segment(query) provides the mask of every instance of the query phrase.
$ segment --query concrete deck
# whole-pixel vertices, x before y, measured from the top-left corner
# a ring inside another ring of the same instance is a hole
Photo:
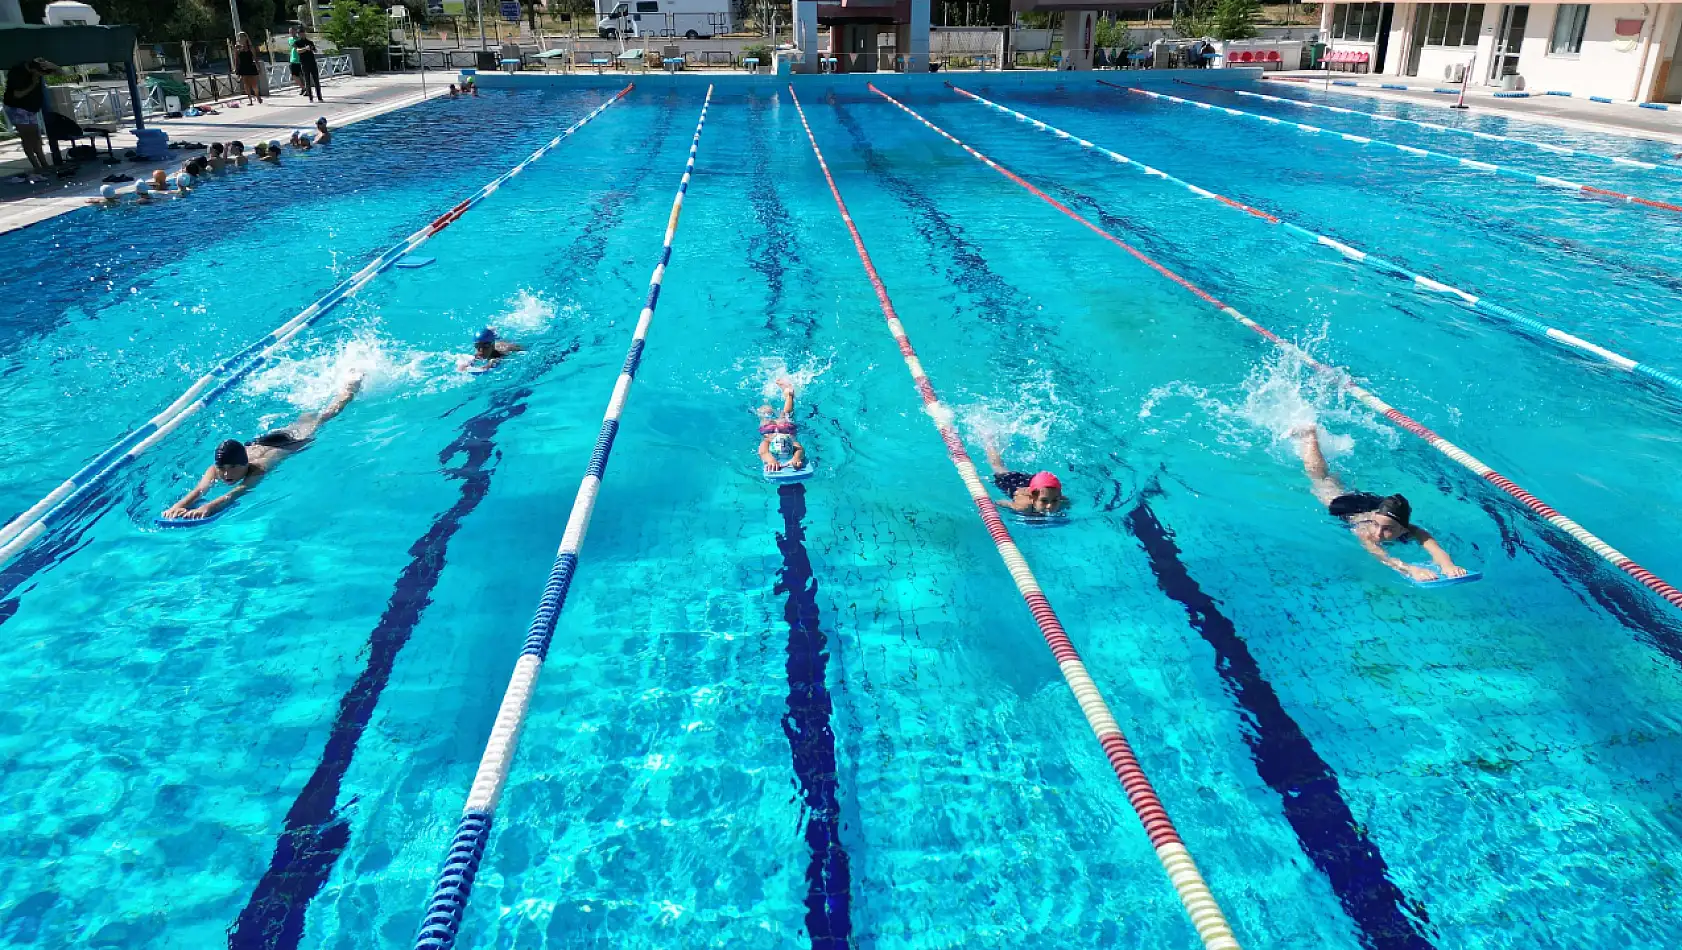
[[[220,109],[219,115],[177,119],[161,119],[147,124],[167,131],[171,141],[204,142],[242,140],[249,150],[257,141],[288,137],[292,129],[311,128],[317,116],[326,116],[332,130],[421,101],[422,86],[419,74],[395,74],[348,79],[324,84],[325,103],[311,103],[293,91],[265,98],[263,105]],[[102,178],[112,174],[128,174],[138,179],[160,166],[173,173],[186,158],[204,152],[172,150],[168,162],[122,162],[110,166],[101,161],[83,163],[77,177],[35,185],[0,182],[0,233],[16,230],[85,205],[88,198],[97,194]],[[0,148],[0,175],[11,176],[30,169],[20,145],[13,141]],[[425,80],[428,96],[443,94],[455,74],[429,72]],[[135,143],[127,128],[112,135],[112,145],[118,156]]]
[[[1492,90],[1468,89],[1466,100],[1472,114],[1493,115],[1578,130],[1682,144],[1682,106],[1663,111],[1638,108],[1632,102],[1596,103],[1585,98],[1549,96],[1533,93],[1529,98],[1496,98]],[[1431,81],[1412,78],[1334,73],[1299,71],[1266,74],[1266,79],[1283,87],[1307,87],[1353,97],[1432,106],[1447,110],[1456,101],[1454,96],[1433,93]],[[1408,90],[1388,90],[1369,87],[1365,84],[1389,83],[1411,86]],[[1356,81],[1364,84],[1358,87],[1334,85],[1338,81]],[[1309,77],[1313,83],[1287,81]]]

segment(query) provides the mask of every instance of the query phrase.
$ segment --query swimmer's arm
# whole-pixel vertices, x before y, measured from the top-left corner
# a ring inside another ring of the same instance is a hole
[[[221,496],[189,513],[188,517],[209,517],[228,507],[241,496],[258,483],[263,477],[265,473],[258,470],[253,470],[237,485]]]
[[[1378,543],[1364,539],[1360,539],[1360,543],[1373,557],[1386,566],[1411,579],[1423,581],[1432,579],[1437,576],[1429,569],[1412,565],[1388,554]]]
[[[1465,575],[1467,571],[1455,564],[1451,556],[1427,530],[1416,526],[1412,530],[1412,535],[1431,558],[1444,577],[1456,577]]]
[[[800,469],[804,464],[805,459],[804,446],[797,442],[795,444],[795,450],[790,460],[789,467],[793,469]]]
[[[787,380],[779,379],[776,384],[782,389],[784,396],[784,402],[782,413],[785,417],[791,415],[794,409],[794,392],[792,384]]]
[[[497,345],[498,355],[501,356],[524,351],[528,348],[524,346],[516,343],[500,342]]]
[[[216,478],[215,466],[211,466],[206,471],[195,487],[174,505],[166,509],[163,513],[165,517],[180,517],[193,507],[204,494],[214,485]]]
[[[769,436],[763,437],[758,450],[759,456],[764,466],[767,471],[775,471],[779,470],[778,464],[770,451],[770,440]]]

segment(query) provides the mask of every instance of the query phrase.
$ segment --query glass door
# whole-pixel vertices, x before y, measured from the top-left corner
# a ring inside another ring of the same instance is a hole
[[[1495,37],[1495,44],[1488,80],[1493,84],[1498,84],[1505,77],[1518,74],[1519,59],[1528,17],[1528,5],[1508,5],[1503,8]]]

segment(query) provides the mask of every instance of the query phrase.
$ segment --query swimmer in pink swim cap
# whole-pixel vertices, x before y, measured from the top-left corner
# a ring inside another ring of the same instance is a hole
[[[990,438],[984,444],[989,463],[994,473],[994,483],[1009,499],[1002,504],[1020,513],[1045,515],[1060,512],[1068,506],[1068,499],[1063,493],[1060,480],[1048,470],[1033,475],[1009,469],[1005,464],[996,445]]]
[[[805,462],[805,453],[803,447],[796,438],[797,427],[792,418],[794,403],[794,392],[792,384],[787,379],[778,379],[775,384],[783,391],[783,403],[780,413],[769,406],[762,406],[759,411],[761,423],[758,430],[762,437],[758,452],[766,472],[801,469]]]

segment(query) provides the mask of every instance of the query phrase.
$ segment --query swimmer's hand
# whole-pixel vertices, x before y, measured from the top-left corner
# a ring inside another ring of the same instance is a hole
[[[166,519],[178,519],[183,517],[189,509],[179,504],[166,508],[159,516]]]
[[[177,507],[165,512],[165,517],[180,520],[200,520],[206,518],[214,512],[206,505],[191,509]]]
[[[1468,570],[1457,565],[1451,565],[1441,568],[1442,576],[1448,578],[1462,577],[1468,574]]]
[[[1396,569],[1410,579],[1421,582],[1429,582],[1438,578],[1437,573],[1427,568],[1403,563]],[[1466,573],[1462,569],[1461,574]]]
[[[765,462],[765,471],[770,472],[776,472],[781,470],[781,466],[779,462],[772,460]]]

